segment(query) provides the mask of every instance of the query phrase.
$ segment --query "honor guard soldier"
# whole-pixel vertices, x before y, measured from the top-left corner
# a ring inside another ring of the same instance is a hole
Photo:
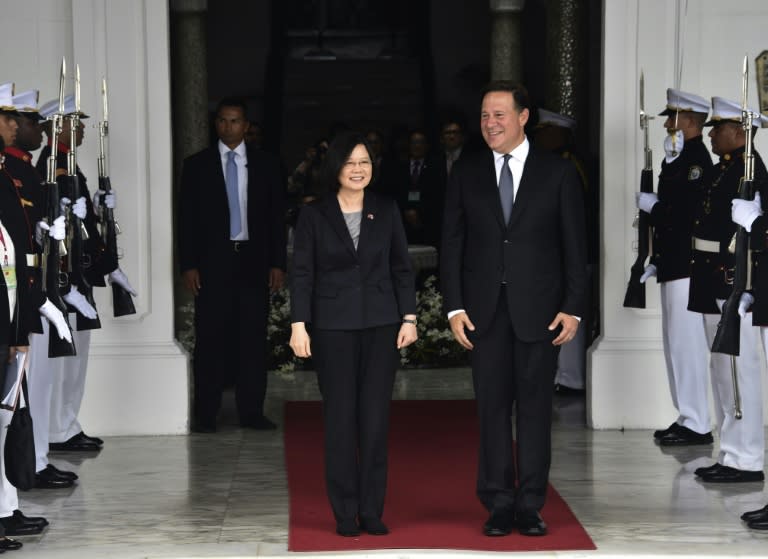
[[[697,95],[670,88],[667,92],[667,107],[659,116],[665,116],[664,126],[668,133],[664,142],[665,155],[658,181],[658,194],[641,192],[636,194],[637,208],[649,214],[653,230],[652,255],[641,282],[655,275],[660,285],[663,345],[672,402],[678,413],[677,420],[667,428],[654,432],[654,437],[661,446],[713,444],[708,397],[708,358],[709,350],[701,314],[688,310],[691,260],[691,238],[695,212],[707,170],[712,167],[711,157],[703,141],[702,132],[709,110],[709,102]]]
[[[538,122],[533,132],[533,144],[538,148],[555,153],[572,163],[578,174],[584,194],[588,245],[588,265],[591,282],[596,253],[596,214],[592,205],[587,178],[582,162],[577,158],[574,152],[576,120],[567,116],[543,109],[538,109]],[[592,328],[581,326],[573,340],[561,346],[555,380],[555,392],[560,395],[582,395],[585,391],[586,367],[586,351],[591,341]],[[591,324],[594,316],[584,316],[583,321],[585,326]],[[590,314],[594,314],[593,301],[589,301]],[[590,293],[591,299],[595,293]]]
[[[83,319],[78,318],[72,313],[72,325],[80,320],[83,325],[75,328],[75,344],[77,355],[69,357],[60,357],[62,371],[55,380],[52,390],[50,419],[49,448],[53,451],[98,451],[104,443],[101,439],[84,434],[77,418],[84,393],[90,340],[90,328],[99,327],[92,322],[97,316],[91,302],[74,287],[64,298]],[[76,109],[74,95],[64,97],[64,112],[63,127],[57,147],[57,176],[63,203],[72,204],[71,213],[83,222],[87,233],[84,248],[84,262],[73,262],[72,266],[82,266],[82,274],[91,286],[104,286],[104,276],[109,274],[110,281],[118,283],[131,293],[135,294],[124,273],[118,268],[116,260],[105,249],[96,225],[97,219],[87,186],[86,179],[78,167],[75,168],[81,195],[74,200],[69,197],[68,184],[60,179],[68,174],[68,153],[82,143],[84,126],[82,120],[78,120],[74,136],[75,145],[72,145],[72,115],[77,114],[80,119],[89,117]],[[51,151],[51,134],[49,134],[49,144],[42,149],[37,165],[38,170],[43,176]],[[43,105],[39,111],[46,119],[58,111],[58,98]]]
[[[40,282],[33,269],[36,263],[36,252],[32,239],[32,230],[42,231],[48,225],[35,227],[23,209],[22,184],[5,166],[4,161],[12,158],[4,154],[0,166],[0,220],[2,224],[0,231],[0,251],[4,254],[0,262],[3,269],[3,298],[6,291],[15,291],[15,318],[11,329],[16,339],[10,346],[28,346],[28,330],[38,321],[40,313],[55,325],[54,330],[64,337],[71,336],[62,314],[47,300],[40,287]],[[43,517],[29,518],[19,510],[18,491],[4,475],[0,479],[0,525],[6,535],[26,535],[40,533],[48,523]],[[18,126],[16,119],[18,115],[11,93],[13,84],[5,84],[0,87],[0,143],[4,150],[16,141]],[[12,413],[4,408],[0,413],[0,453],[2,453]],[[63,220],[54,226],[55,237],[63,238]]]
[[[712,346],[721,316],[721,307],[732,291],[735,268],[735,256],[728,249],[737,230],[731,216],[732,200],[738,197],[739,184],[744,174],[744,157],[746,136],[742,123],[742,111],[739,103],[719,97],[712,97],[712,118],[704,126],[713,126],[709,134],[713,151],[720,159],[706,174],[696,209],[693,230],[693,250],[689,310],[703,314],[708,344]],[[720,448],[717,462],[709,467],[698,468],[695,472],[703,482],[724,483],[763,481],[764,437],[760,357],[758,347],[759,331],[748,318],[740,321],[739,354],[734,360],[741,399],[742,419],[737,419],[734,407],[735,395],[732,377],[733,373],[731,355],[712,352],[710,359],[716,423],[719,430]],[[759,153],[754,152],[754,188],[765,196],[767,172]]]

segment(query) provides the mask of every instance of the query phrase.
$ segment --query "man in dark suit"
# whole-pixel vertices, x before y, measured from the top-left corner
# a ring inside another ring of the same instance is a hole
[[[573,338],[584,313],[587,288],[585,224],[581,189],[573,166],[559,157],[531,148],[524,132],[530,105],[526,89],[507,82],[490,83],[482,101],[481,130],[488,148],[453,165],[446,197],[442,241],[441,278],[445,307],[454,336],[470,353],[480,425],[480,446],[477,493],[490,515],[482,530],[488,537],[509,534],[515,522],[523,535],[544,535],[547,529],[539,513],[545,499],[550,464],[552,388],[559,346]],[[517,447],[513,460],[510,415],[515,402]]]
[[[285,213],[284,190],[278,161],[265,152],[245,145],[244,138],[248,128],[245,103],[236,99],[224,99],[218,104],[215,125],[219,140],[216,145],[190,156],[184,161],[181,183],[178,239],[180,263],[185,286],[195,295],[195,324],[193,429],[202,432],[215,432],[223,386],[230,370],[235,376],[236,401],[241,426],[257,429],[274,429],[275,425],[263,413],[266,384],[266,332],[270,290],[282,288],[286,263],[286,237],[283,219]]]

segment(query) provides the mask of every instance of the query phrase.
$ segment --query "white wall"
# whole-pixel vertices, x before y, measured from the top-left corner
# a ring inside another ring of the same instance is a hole
[[[98,121],[101,117],[100,78],[108,78],[110,115],[110,173],[118,198],[117,214],[123,233],[118,240],[124,256],[120,264],[139,293],[136,316],[112,318],[111,289],[95,289],[103,329],[93,332],[85,398],[80,416],[86,431],[95,435],[183,433],[187,431],[188,403],[188,360],[173,339],[173,281],[171,196],[172,174],[167,2],[159,0],[0,0],[0,35],[3,55],[0,59],[0,82],[15,81],[17,92],[31,88],[40,88],[43,102],[56,96],[61,56],[66,56],[70,76],[76,62],[80,66],[83,110],[92,117],[86,121],[86,138],[77,155],[92,194],[97,186]]]
[[[591,355],[589,422],[596,428],[645,428],[666,426],[676,418],[668,388],[662,347],[658,287],[654,282],[647,287],[647,309],[624,309],[622,304],[631,265],[635,258],[636,231],[631,225],[635,212],[634,197],[643,163],[643,139],[638,124],[638,80],[640,69],[644,69],[646,111],[657,114],[665,105],[666,87],[673,87],[682,51],[682,89],[706,97],[721,96],[740,101],[742,58],[749,54],[750,74],[749,91],[750,105],[758,107],[754,60],[766,46],[763,26],[768,19],[768,3],[763,0],[740,0],[734,3],[715,0],[689,0],[686,13],[684,0],[604,0],[602,148],[602,214],[603,337]],[[654,151],[654,175],[658,175],[664,138],[663,119],[658,118],[651,123],[651,144]],[[762,131],[756,138],[757,149],[768,145],[768,131]]]

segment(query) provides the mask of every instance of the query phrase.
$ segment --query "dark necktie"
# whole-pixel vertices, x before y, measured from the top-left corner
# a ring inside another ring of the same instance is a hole
[[[420,174],[421,166],[421,161],[417,160],[414,160],[412,165],[411,176],[411,185],[415,187],[418,183]]]
[[[512,156],[509,154],[504,155],[504,160],[500,174],[499,187],[499,193],[505,224],[508,224],[514,200],[514,180],[509,165],[509,160]]]
[[[228,159],[226,165],[226,186],[230,217],[230,236],[234,237],[240,234],[242,228],[241,221],[238,181],[238,172],[236,163],[234,157],[236,152],[232,150],[228,152]]]

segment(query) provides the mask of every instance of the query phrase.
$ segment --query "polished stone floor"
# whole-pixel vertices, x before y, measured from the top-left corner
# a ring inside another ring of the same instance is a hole
[[[288,505],[283,459],[282,432],[252,432],[235,428],[231,405],[227,405],[219,433],[207,435],[107,438],[103,452],[94,456],[70,453],[50,455],[57,466],[79,472],[80,483],[72,490],[35,490],[21,494],[23,512],[48,516],[51,526],[39,536],[21,538],[25,547],[11,556],[51,559],[250,557],[316,556],[286,552]],[[768,498],[761,483],[708,487],[696,481],[691,470],[711,462],[712,448],[661,450],[652,442],[650,431],[592,431],[584,427],[584,398],[556,397],[555,408],[554,451],[551,479],[599,547],[595,552],[529,554],[538,557],[768,557],[768,534],[750,532],[737,518],[741,512],[762,506]],[[466,369],[408,371],[397,376],[396,399],[451,399],[471,397],[471,381]],[[284,400],[319,399],[313,375],[305,372],[270,378],[268,414],[280,423]],[[498,554],[406,550],[344,554],[316,554],[323,557],[479,557]],[[92,435],[98,435],[97,426],[87,426]]]

